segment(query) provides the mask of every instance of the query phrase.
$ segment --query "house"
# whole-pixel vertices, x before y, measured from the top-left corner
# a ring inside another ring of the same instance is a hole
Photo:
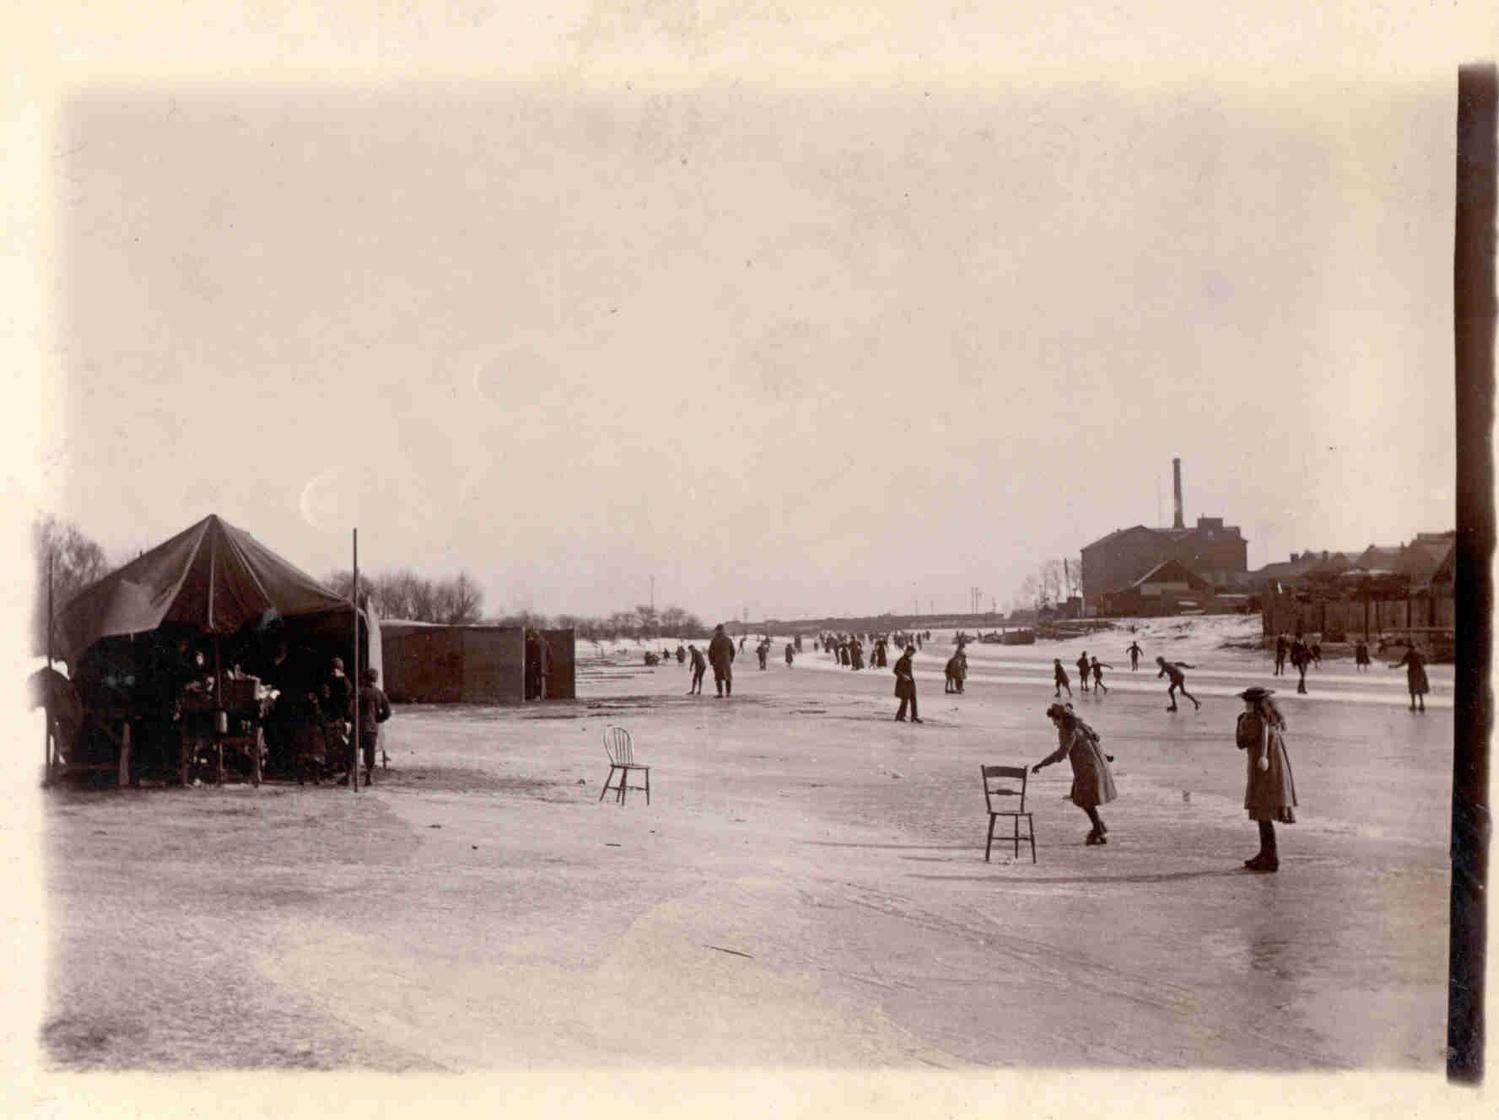
[[[1140,524],[1115,531],[1081,549],[1084,603],[1091,609],[1103,610],[1105,598],[1133,587],[1145,576],[1167,561],[1177,561],[1209,584],[1237,585],[1247,569],[1247,543],[1238,526],[1226,526],[1222,518],[1199,517],[1194,528],[1152,528]]]
[[[1215,605],[1215,587],[1180,560],[1172,559],[1158,564],[1125,589],[1103,594],[1099,607],[1104,613],[1135,617],[1146,617],[1177,614],[1186,611],[1206,611]]]

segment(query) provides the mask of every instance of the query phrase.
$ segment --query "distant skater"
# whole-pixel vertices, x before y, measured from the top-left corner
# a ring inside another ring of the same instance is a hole
[[[1060,698],[1062,689],[1066,688],[1069,700],[1073,696],[1068,675],[1060,660],[1054,658],[1054,678],[1055,688],[1054,697]]]
[[[1284,676],[1289,645],[1284,632],[1277,635],[1275,648],[1274,676]]]
[[[803,650],[803,642],[801,634],[794,635],[794,644],[796,653],[800,654]]]
[[[696,694],[700,695],[702,691],[702,682],[708,665],[702,652],[694,645],[690,645],[688,649],[691,662],[692,677],[688,695]]]
[[[1131,671],[1135,672],[1138,668],[1139,659],[1143,652],[1137,641],[1132,641],[1130,645],[1125,652],[1129,655]]]
[[[767,668],[769,645],[769,641],[761,641],[756,648],[756,653],[760,670],[763,671]]]
[[[1243,864],[1249,871],[1274,873],[1278,870],[1278,854],[1274,823],[1294,824],[1297,801],[1291,768],[1284,743],[1285,719],[1271,698],[1272,690],[1253,687],[1240,694],[1247,707],[1238,717],[1235,735],[1237,747],[1247,752],[1247,774],[1245,808],[1251,820],[1257,821],[1260,837],[1260,852]]]
[[[1194,710],[1200,710],[1200,702],[1187,690],[1183,670],[1195,668],[1195,666],[1185,663],[1168,662],[1164,657],[1159,656],[1155,659],[1159,667],[1158,678],[1169,677],[1168,693],[1171,703],[1167,710],[1173,712],[1178,711],[1175,694],[1178,690],[1194,703]]]
[[[708,659],[714,673],[717,696],[721,698],[731,696],[732,692],[732,665],[735,655],[733,640],[727,635],[723,623],[716,627],[708,649]]]
[[[787,667],[791,667],[793,663],[794,653],[793,643],[787,643],[784,652],[784,657]]]
[[[1094,691],[1107,694],[1108,688],[1103,684],[1102,675],[1103,668],[1113,668],[1109,664],[1101,663],[1096,656],[1091,659],[1090,665],[1094,687]]]
[[[894,668],[895,680],[895,695],[900,701],[897,713],[894,717],[896,721],[905,721],[907,708],[909,703],[911,723],[921,723],[917,711],[917,697],[912,660],[916,650],[915,646],[907,645],[903,654],[897,661]]]
[[[1081,691],[1085,693],[1089,691],[1089,685],[1088,685],[1090,666],[1089,658],[1087,652],[1083,651],[1078,660],[1077,665],[1080,677],[1080,685]]]
[[[1371,664],[1371,660],[1367,641],[1361,640],[1355,645],[1355,657],[1356,671],[1367,671]]]
[[[1301,639],[1297,638],[1290,647],[1289,657],[1292,665],[1298,672],[1297,694],[1306,694],[1306,672],[1310,662],[1310,652]]]
[[[1096,734],[1068,708],[1054,703],[1045,712],[1058,730],[1059,747],[1031,768],[1031,773],[1038,773],[1042,768],[1067,758],[1072,765],[1073,779],[1069,799],[1086,813],[1092,825],[1085,842],[1089,846],[1106,844],[1107,829],[1096,808],[1115,799],[1117,792],[1108,761],[1101,749]]]
[[[855,671],[860,671],[864,668],[863,645],[860,641],[857,636],[851,639],[849,648],[850,664],[851,669]]]
[[[963,652],[959,651],[954,653],[945,665],[945,693],[962,693],[965,673],[964,657]]]
[[[679,643],[675,652],[676,659],[679,665],[683,664],[686,659],[686,651],[681,643]]]
[[[1417,645],[1411,644],[1400,661],[1391,668],[1406,667],[1408,685],[1411,701],[1409,710],[1425,713],[1424,697],[1429,691],[1429,682],[1425,669],[1426,659]]]
[[[1312,642],[1309,648],[1310,662],[1315,666],[1320,668],[1322,657],[1322,648],[1319,642]]]

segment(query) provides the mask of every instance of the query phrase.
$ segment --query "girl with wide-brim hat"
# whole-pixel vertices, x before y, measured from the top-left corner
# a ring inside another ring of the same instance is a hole
[[[1278,854],[1274,823],[1294,824],[1297,801],[1292,772],[1284,741],[1285,718],[1271,698],[1272,690],[1252,686],[1239,695],[1246,705],[1236,724],[1236,744],[1247,753],[1247,773],[1245,807],[1250,818],[1258,823],[1261,846],[1258,854],[1245,862],[1246,869],[1259,872],[1278,871]]]

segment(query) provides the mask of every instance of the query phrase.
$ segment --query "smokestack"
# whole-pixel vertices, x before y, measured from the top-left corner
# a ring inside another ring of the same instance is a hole
[[[1184,524],[1181,473],[1181,458],[1173,458],[1174,496],[1174,514],[1173,529],[1184,529]]]

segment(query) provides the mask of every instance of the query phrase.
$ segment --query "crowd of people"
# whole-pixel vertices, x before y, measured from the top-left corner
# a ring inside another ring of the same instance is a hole
[[[1286,740],[1287,722],[1270,689],[1255,686],[1236,695],[1245,703],[1235,725],[1235,743],[1247,756],[1244,810],[1259,829],[1260,850],[1243,864],[1251,872],[1276,872],[1279,864],[1275,824],[1294,824],[1297,799]],[[1108,828],[1097,810],[1118,796],[1111,768],[1113,756],[1102,751],[1100,734],[1073,709],[1071,679],[1061,657],[1053,660],[1054,702],[1045,711],[1057,731],[1058,748],[1031,767],[1033,773],[1066,759],[1074,775],[1068,798],[1088,815],[1090,827],[1084,841],[1088,846],[1107,845]],[[921,724],[913,659],[931,639],[931,631],[884,633],[819,632],[812,639],[812,650],[853,671],[893,668],[896,721]],[[696,645],[678,646],[678,662],[691,661],[692,682],[688,693],[699,693],[707,666],[713,667],[717,696],[732,696],[732,664],[746,644],[742,637],[737,647],[720,624],[709,643],[706,658]],[[1321,643],[1281,634],[1274,646],[1274,674],[1284,676],[1287,660],[1299,672],[1298,693],[1305,693],[1306,669],[1322,664]],[[1167,681],[1168,712],[1178,712],[1178,693],[1200,711],[1202,702],[1188,690],[1186,676],[1193,664],[1157,655],[1157,678]],[[1412,711],[1425,712],[1424,697],[1429,690],[1424,652],[1411,639],[1401,659],[1390,667],[1407,669]],[[1100,698],[1108,694],[1103,672],[1114,667],[1084,650],[1075,661],[1081,692]],[[945,693],[963,695],[968,674],[967,639],[960,633],[944,666]],[[1138,672],[1146,650],[1133,638],[1124,650],[1131,672]],[[765,634],[754,647],[760,670],[765,670],[774,641]],[[1359,640],[1353,648],[1356,670],[1366,671],[1371,661],[1367,643]],[[802,649],[801,635],[783,646],[788,668]]]
[[[132,748],[128,754],[128,781],[137,786],[143,778],[159,778],[167,784],[185,784],[210,759],[217,771],[220,750],[229,743],[228,766],[259,766],[263,773],[305,781],[347,780],[362,756],[367,781],[375,766],[379,726],[392,712],[373,668],[363,668],[357,685],[346,672],[343,658],[285,637],[241,639],[222,649],[210,637],[161,629],[148,640],[131,643],[101,642],[81,657],[71,684],[82,710],[102,717],[82,724],[61,748],[70,761],[115,754],[116,744],[99,740],[112,734],[110,727],[130,728]],[[358,743],[352,742],[356,704],[360,715]]]

